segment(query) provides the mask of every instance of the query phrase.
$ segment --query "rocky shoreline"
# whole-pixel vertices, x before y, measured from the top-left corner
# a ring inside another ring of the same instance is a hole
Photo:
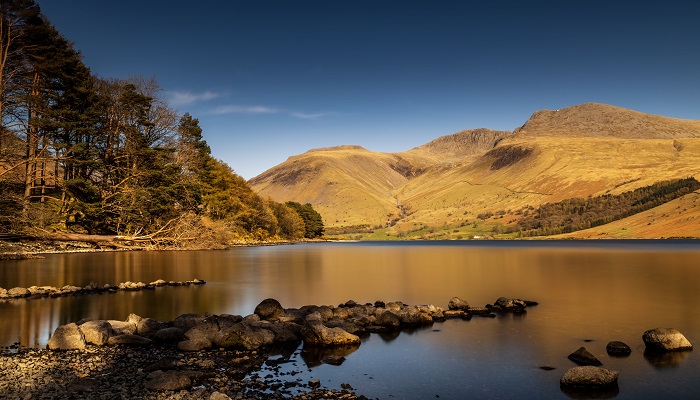
[[[92,294],[114,293],[118,291],[130,291],[153,290],[159,287],[170,286],[178,286],[203,285],[207,282],[195,278],[194,280],[186,281],[166,281],[161,279],[148,283],[127,281],[116,285],[105,284],[101,285],[92,282],[84,287],[80,287],[71,285],[66,285],[60,288],[52,286],[32,286],[27,288],[21,287],[15,287],[10,289],[0,288],[0,301],[7,301],[23,299],[32,299],[48,297],[54,298],[59,297]]]
[[[492,317],[497,313],[524,313],[526,307],[538,303],[514,299],[500,298],[492,305],[485,307],[471,307],[464,299],[452,298],[447,310],[433,306],[410,306],[399,302],[359,304],[351,300],[338,306],[305,306],[298,309],[284,308],[274,299],[266,299],[257,306],[254,313],[249,316],[184,314],[172,321],[157,321],[132,314],[124,321],[90,320],[58,326],[45,349],[5,348],[0,359],[0,391],[12,399],[39,398],[65,399],[69,398],[208,399],[366,399],[361,395],[357,395],[348,383],[333,389],[323,387],[320,381],[293,379],[299,368],[284,372],[279,365],[289,362],[291,356],[300,348],[300,355],[308,367],[321,364],[340,365],[348,354],[356,350],[361,344],[361,338],[374,332],[384,333],[399,332],[404,329],[431,325],[436,321],[454,318],[468,320],[474,316]]]
[[[65,399],[80,398],[103,399],[296,399],[303,400],[326,399],[367,399],[345,382],[338,388],[324,387],[318,379],[304,379],[297,377],[304,370],[321,364],[342,365],[346,357],[361,346],[362,339],[373,333],[397,335],[404,330],[431,326],[435,322],[450,319],[468,320],[475,316],[490,317],[507,313],[521,314],[538,302],[502,297],[484,307],[473,307],[459,297],[453,297],[445,309],[431,305],[407,305],[400,302],[377,302],[361,304],[351,300],[337,306],[306,306],[299,308],[285,308],[275,299],[264,299],[249,316],[184,314],[171,321],[158,321],[131,314],[125,321],[107,320],[85,320],[59,326],[48,341],[47,350],[30,349],[13,346],[0,350],[0,393],[7,399]],[[567,356],[576,366],[565,371],[560,380],[560,390],[572,398],[617,396],[619,372],[607,369],[584,346]],[[667,363],[694,347],[682,334],[673,328],[656,328],[644,332],[645,358]],[[628,345],[613,340],[605,348],[611,357],[627,357],[631,351]],[[541,366],[541,370],[550,371],[553,367]],[[295,364],[300,358],[305,365]]]

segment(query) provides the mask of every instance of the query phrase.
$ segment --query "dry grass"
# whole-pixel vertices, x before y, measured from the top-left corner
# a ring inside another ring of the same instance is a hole
[[[479,213],[514,210],[573,197],[597,196],[608,193],[617,194],[660,181],[691,176],[700,177],[700,121],[676,120],[598,104],[586,104],[562,110],[538,112],[515,134],[468,131],[441,138],[426,145],[401,153],[377,153],[355,146],[319,149],[294,157],[250,181],[255,191],[279,201],[290,200],[312,204],[322,215],[327,226],[338,227],[358,225],[387,226],[397,232],[407,232],[420,225],[429,228],[461,227],[474,222]],[[623,232],[636,237],[700,236],[681,216],[673,222],[688,227],[677,229],[675,235],[662,235],[650,228]],[[665,229],[658,221],[671,218],[658,215],[655,224]],[[498,143],[492,151],[486,143],[491,140]],[[472,151],[467,149],[469,140],[475,141]],[[459,149],[449,150],[452,143]]]

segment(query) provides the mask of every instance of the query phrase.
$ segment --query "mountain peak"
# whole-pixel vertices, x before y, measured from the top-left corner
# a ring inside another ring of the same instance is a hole
[[[502,139],[512,134],[512,132],[506,131],[496,131],[484,128],[477,128],[479,129],[465,130],[453,134],[442,136],[424,145],[417,147],[412,150],[422,150],[434,154],[438,154],[444,156],[457,157],[471,155],[478,153],[484,153],[492,149]]]
[[[525,124],[514,132],[542,135],[593,136],[605,136],[632,139],[662,139],[692,137],[700,137],[700,121],[676,119],[644,113],[606,104],[596,103],[586,103],[558,110],[542,110],[535,112]]]

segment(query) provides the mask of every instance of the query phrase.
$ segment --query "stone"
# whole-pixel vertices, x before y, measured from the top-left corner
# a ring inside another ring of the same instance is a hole
[[[163,342],[170,342],[181,341],[184,336],[184,332],[180,329],[176,327],[167,327],[169,328],[164,328],[157,331],[153,336],[155,340]]]
[[[580,347],[579,349],[569,355],[567,358],[576,363],[583,366],[585,365],[592,366],[598,366],[603,365],[594,355],[587,351],[586,347]]]
[[[83,335],[86,343],[102,346],[107,344],[110,337],[116,334],[109,322],[102,320],[97,320],[95,321],[88,321],[80,325],[79,328]]]
[[[135,334],[137,329],[136,328],[136,324],[132,322],[128,322],[115,320],[108,320],[107,322],[109,323],[114,331],[115,335],[131,334]]]
[[[333,321],[329,321],[324,324],[328,327],[333,328],[338,327],[349,333],[357,335],[363,334],[364,330],[363,326],[351,322],[334,320]]]
[[[204,350],[212,348],[213,344],[209,340],[200,338],[201,339],[191,339],[179,342],[177,346],[179,350],[191,352]]]
[[[331,346],[345,345],[360,344],[360,338],[340,328],[329,328],[318,321],[308,321],[301,331],[304,341],[310,345]]]
[[[215,391],[209,396],[209,400],[231,400],[231,399],[228,395]]]
[[[525,312],[526,304],[523,300],[517,299],[512,299],[503,297],[499,297],[494,304],[494,307],[502,311],[506,311],[516,313],[520,313]]]
[[[448,305],[448,309],[451,310],[462,310],[466,312],[469,312],[469,306],[468,302],[458,297],[454,297],[449,300]]]
[[[242,322],[221,330],[220,336],[213,343],[219,347],[229,348],[234,347],[244,348],[248,350],[255,350],[261,347],[274,344],[275,340],[275,334],[271,330],[254,327],[244,322]]]
[[[348,300],[348,301],[341,305],[341,307],[352,308],[357,306],[359,304],[353,300]]]
[[[145,384],[146,389],[150,390],[165,391],[176,391],[190,388],[192,386],[192,382],[187,372],[171,370],[165,371],[158,370],[149,374],[149,380]]]
[[[614,356],[621,357],[630,355],[632,351],[628,345],[623,342],[619,341],[610,341],[606,346],[606,351],[609,355]]]
[[[147,366],[142,370],[145,372],[152,372],[157,370],[161,370],[163,371],[167,370],[171,370],[179,368],[183,364],[177,358],[171,357],[163,357],[156,362]]]
[[[8,296],[14,298],[19,298],[28,297],[32,294],[31,293],[27,288],[20,287],[16,287],[8,290],[7,293]]]
[[[309,314],[305,317],[305,321],[309,322],[312,321],[323,321],[323,319],[321,315],[318,311],[315,311]]]
[[[70,382],[67,386],[67,391],[74,393],[81,393],[92,392],[100,387],[100,383],[97,379],[91,378],[76,378]]]
[[[474,315],[481,316],[489,316],[491,315],[491,311],[486,307],[471,307],[467,310],[470,314]]]
[[[273,332],[275,336],[274,341],[275,343],[282,344],[300,342],[302,338],[301,331],[302,326],[294,323],[268,322],[267,322],[254,325],[255,327],[269,330]]]
[[[691,350],[693,347],[691,343],[686,339],[684,335],[674,328],[654,328],[656,329],[647,330],[642,337],[646,347],[649,349],[661,351],[674,351]]]
[[[398,329],[401,324],[401,319],[398,315],[391,311],[384,311],[377,317],[376,322],[377,325],[390,329]]]
[[[448,319],[453,319],[457,318],[466,319],[471,319],[471,314],[468,313],[462,310],[446,310],[443,312],[443,316]]]
[[[612,387],[617,385],[618,378],[619,374],[618,371],[609,370],[601,367],[591,366],[582,366],[572,368],[566,371],[560,380],[560,386],[572,388],[602,389]]]
[[[180,328],[185,333],[198,324],[202,322],[205,318],[204,316],[197,314],[182,314],[176,318],[173,322],[173,326]]]
[[[420,311],[418,307],[414,306],[407,306],[402,310],[398,314],[402,326],[409,327],[415,327],[429,325],[433,325],[433,319],[428,313],[424,313]]]
[[[151,336],[165,327],[163,323],[154,319],[150,318],[141,318],[136,325],[136,333],[142,336]]]
[[[264,300],[255,308],[254,313],[259,316],[261,320],[276,321],[282,316],[284,316],[284,310],[280,303],[277,300],[270,298]]]
[[[129,281],[118,284],[118,288],[121,290],[128,291],[136,291],[144,289],[147,285],[145,283],[141,282],[134,282]]]
[[[111,346],[112,345],[121,345],[119,344],[128,345],[133,345],[142,346],[149,345],[153,343],[153,341],[147,338],[133,334],[124,334],[116,336],[111,336],[108,340],[107,344]]]
[[[50,350],[63,350],[84,349],[86,346],[86,342],[84,337],[77,324],[75,323],[69,323],[71,324],[62,325],[57,328],[52,336],[48,341],[47,345]]]
[[[212,343],[218,339],[221,335],[220,331],[220,327],[216,318],[208,317],[183,333],[186,338],[191,340],[204,339]]]

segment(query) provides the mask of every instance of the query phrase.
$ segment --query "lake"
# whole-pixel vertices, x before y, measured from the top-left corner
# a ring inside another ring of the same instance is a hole
[[[407,304],[432,304],[445,308],[450,298],[457,295],[475,306],[484,306],[502,296],[539,301],[524,315],[500,315],[495,319],[474,317],[471,321],[453,320],[390,337],[371,334],[340,366],[305,364],[297,351],[288,367],[304,371],[294,379],[320,379],[325,386],[339,388],[343,382],[370,398],[423,399],[568,398],[577,396],[561,392],[558,381],[567,369],[576,365],[565,357],[583,345],[608,368],[620,371],[618,399],[700,398],[700,356],[692,351],[657,357],[645,353],[641,335],[647,329],[670,326],[681,331],[694,345],[700,344],[700,240],[678,240],[602,241],[508,241],[323,243],[265,247],[245,247],[222,251],[85,253],[49,255],[41,260],[0,261],[0,287],[51,285],[115,284],[126,281],[187,280],[198,278],[208,282],[203,286],[159,288],[149,291],[0,302],[0,344],[6,346],[19,340],[25,346],[44,346],[56,326],[86,318],[125,320],[129,313],[168,321],[184,313],[251,314],[260,301],[271,296],[287,307],[300,307],[307,304],[336,305],[352,299],[358,302],[401,301]],[[626,342],[634,350],[628,358],[612,358],[605,351],[606,343],[615,340]],[[543,366],[556,368],[548,372]]]

